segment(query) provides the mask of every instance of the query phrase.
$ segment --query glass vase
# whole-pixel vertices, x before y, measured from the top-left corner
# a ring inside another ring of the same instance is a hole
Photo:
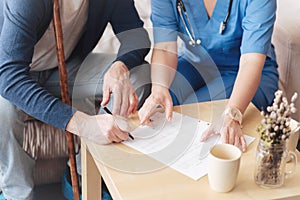
[[[254,175],[254,179],[256,184],[264,188],[275,188],[279,187],[283,185],[286,178],[293,176],[296,168],[296,157],[295,153],[287,150],[287,143],[285,140],[275,144],[269,144],[260,139],[257,147],[256,156],[256,163]],[[287,160],[290,160],[291,167],[288,171],[286,168]]]

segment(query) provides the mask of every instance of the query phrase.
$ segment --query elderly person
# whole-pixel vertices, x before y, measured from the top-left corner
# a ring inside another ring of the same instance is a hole
[[[34,160],[22,150],[22,136],[24,125],[24,112],[42,121],[100,144],[123,141],[128,139],[128,133],[115,125],[113,116],[108,114],[95,115],[85,113],[61,102],[59,98],[59,82],[54,34],[52,24],[53,0],[1,0],[0,5],[0,112],[1,117],[0,161],[0,187],[6,199],[25,200],[33,198],[33,173]],[[73,98],[98,97],[103,97],[102,106],[112,101],[114,114],[125,116],[136,111],[138,106],[138,100],[142,101],[146,98],[149,88],[141,82],[149,78],[147,67],[140,67],[144,62],[144,58],[149,50],[149,39],[135,8],[132,0],[89,0],[67,1],[62,0],[60,5],[65,48],[66,62],[69,79],[69,88]],[[97,44],[109,22],[121,44],[118,54],[113,58],[90,53]],[[112,93],[115,100],[110,99]]]

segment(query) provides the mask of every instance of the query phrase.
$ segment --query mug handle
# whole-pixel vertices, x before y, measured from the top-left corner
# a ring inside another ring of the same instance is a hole
[[[288,154],[288,158],[290,158],[289,162],[293,164],[292,165],[291,169],[285,172],[285,178],[290,178],[295,174],[297,161],[297,157],[295,153],[291,151],[289,151]]]

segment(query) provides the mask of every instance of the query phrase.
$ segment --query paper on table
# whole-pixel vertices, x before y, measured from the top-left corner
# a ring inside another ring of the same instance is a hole
[[[154,126],[153,127],[145,126],[141,126],[132,132],[131,133],[135,138],[135,140],[129,140],[122,143],[152,157],[183,174],[195,180],[197,180],[207,174],[207,161],[206,157],[211,147],[220,142],[219,137],[211,137],[207,142],[200,143],[199,140],[204,130],[208,128],[209,123],[174,112],[172,122],[166,121],[164,113],[157,112],[152,118]],[[245,135],[247,145],[254,141],[255,138]]]

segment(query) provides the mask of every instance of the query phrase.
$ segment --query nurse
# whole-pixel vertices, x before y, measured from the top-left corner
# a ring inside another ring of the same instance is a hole
[[[176,105],[229,98],[225,111],[220,119],[212,124],[208,131],[200,139],[204,141],[213,134],[221,134],[222,142],[238,146],[242,151],[246,151],[246,143],[241,128],[242,116],[250,101],[259,109],[265,108],[272,103],[274,93],[278,88],[278,75],[275,55],[271,40],[275,18],[276,8],[276,1],[264,0],[163,0],[152,0],[152,12],[151,17],[154,29],[154,47],[152,56],[151,67],[152,92],[140,110],[139,115],[142,124],[150,124],[150,115],[157,106],[165,108],[167,120],[172,120],[172,106]],[[182,41],[178,52],[178,37]]]

